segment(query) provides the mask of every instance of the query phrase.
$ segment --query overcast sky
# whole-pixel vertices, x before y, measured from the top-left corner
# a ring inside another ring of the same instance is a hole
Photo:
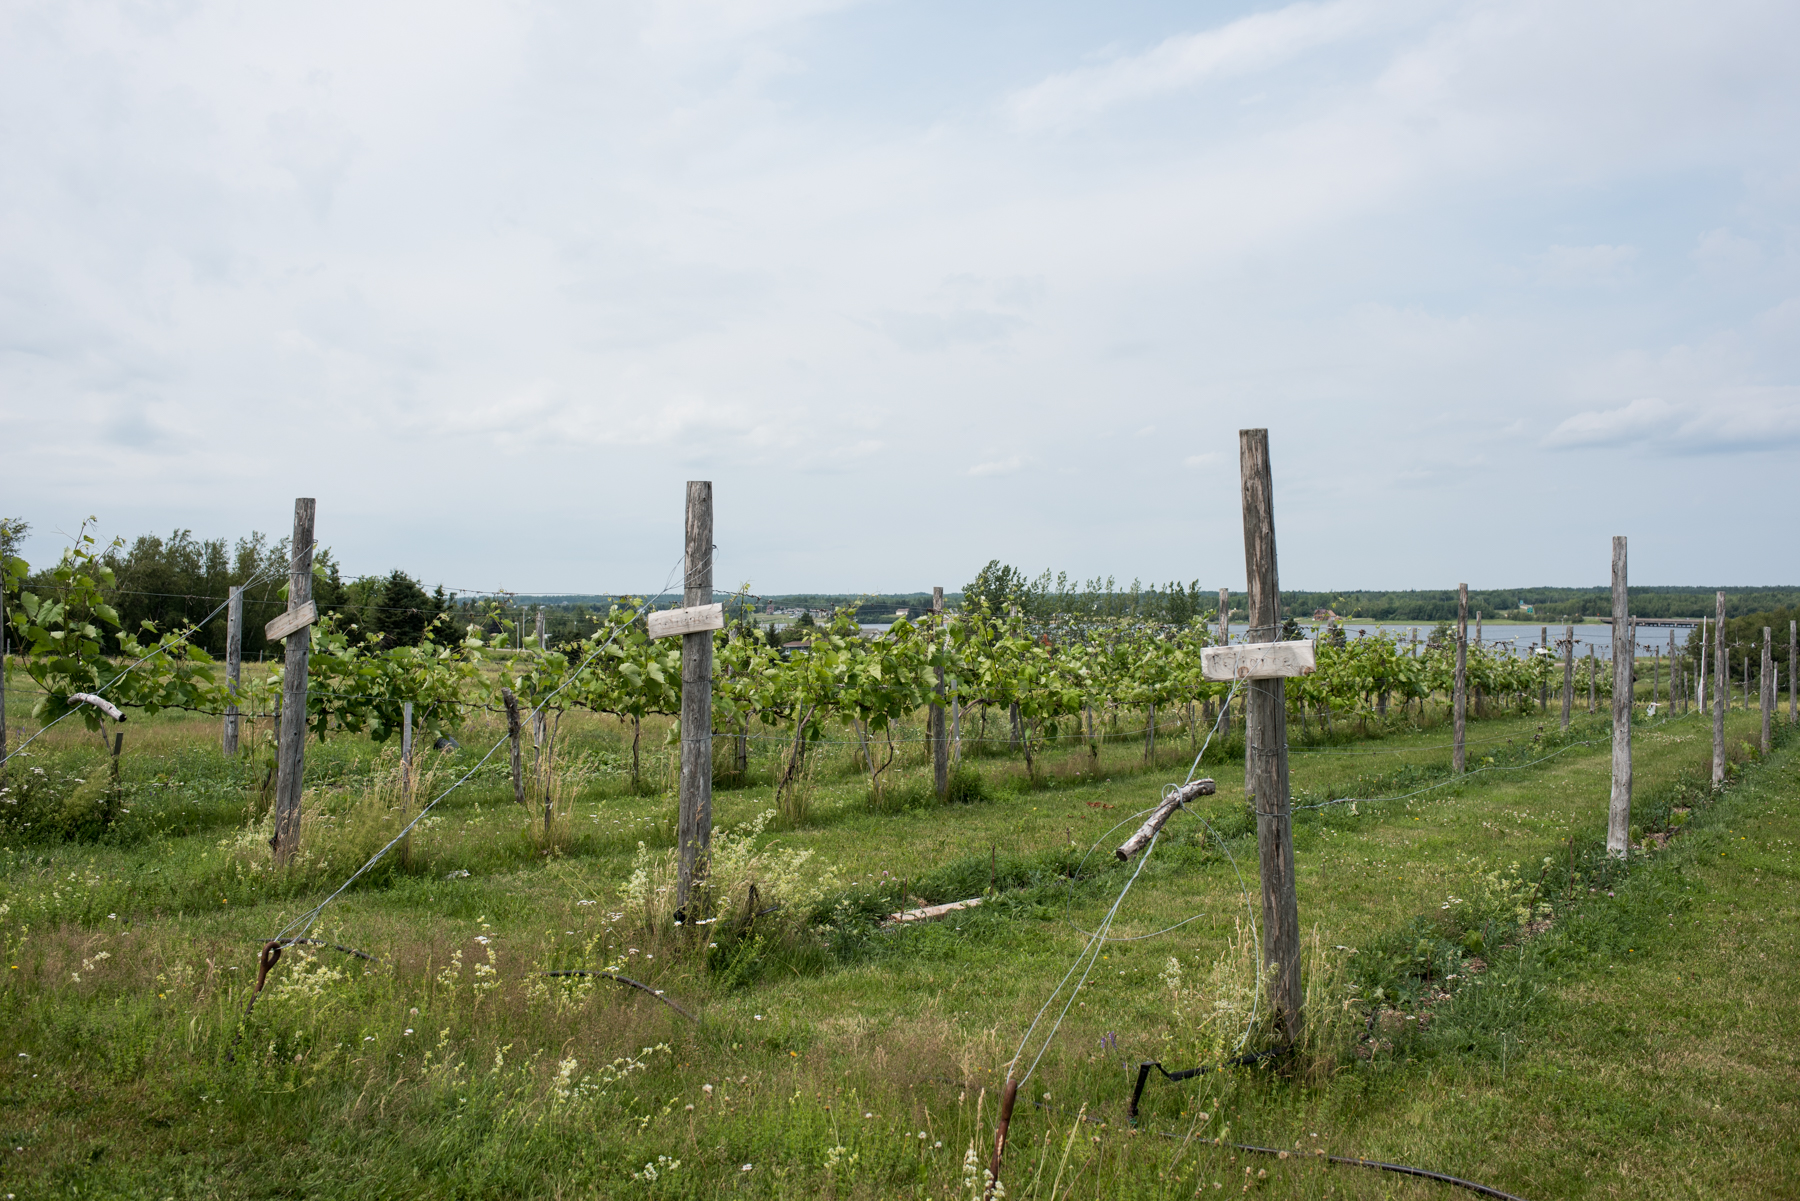
[[[964,583],[983,562],[1242,587],[1236,430],[1270,427],[1282,582],[1298,589],[1604,583],[1612,534],[1629,534],[1637,583],[1800,583],[1795,507],[1800,454],[1800,4],[1761,2],[1019,3],[696,0],[685,3],[7,2],[0,6],[0,403],[8,454],[0,509],[34,522],[29,557],[48,560],[90,512],[105,534],[287,532],[295,495],[318,497],[318,536],[352,573],[404,569],[454,588],[591,591],[658,588],[681,552],[684,480],[715,480],[720,587],[890,592]]]

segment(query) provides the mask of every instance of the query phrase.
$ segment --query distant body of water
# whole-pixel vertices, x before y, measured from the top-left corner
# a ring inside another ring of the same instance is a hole
[[[1503,647],[1518,655],[1527,655],[1540,641],[1542,624],[1530,626],[1510,623],[1483,624],[1482,641],[1488,648]],[[1339,623],[1348,638],[1384,634],[1408,645],[1415,630],[1421,644],[1431,635],[1436,623],[1343,621]],[[1637,641],[1640,655],[1648,656],[1660,651],[1667,653],[1671,629],[1678,649],[1685,646],[1691,630],[1699,624],[1697,620],[1688,625],[1639,627]],[[1609,624],[1587,623],[1574,625],[1576,657],[1585,657],[1590,645],[1603,660],[1611,657],[1612,628]],[[1553,646],[1563,637],[1566,621],[1549,625],[1549,637]],[[1229,628],[1233,640],[1247,639],[1248,626],[1244,623],[1232,623]],[[861,629],[867,632],[882,632],[890,627],[884,623],[861,623]],[[1476,636],[1476,622],[1470,618],[1469,635],[1472,645]],[[1312,633],[1315,623],[1302,621],[1302,629]]]
[[[1519,655],[1528,654],[1541,641],[1543,624],[1529,626],[1509,623],[1483,624],[1482,641],[1489,648],[1504,647]],[[1386,635],[1408,644],[1415,630],[1421,643],[1428,638],[1436,623],[1416,623],[1345,621],[1338,623],[1348,637]],[[1699,624],[1696,620],[1691,626],[1669,627],[1665,626],[1639,627],[1637,633],[1638,653],[1648,656],[1659,650],[1667,652],[1671,629],[1678,649],[1684,647],[1691,629]],[[1610,624],[1588,623],[1573,626],[1577,657],[1585,657],[1588,647],[1593,647],[1600,658],[1610,658],[1613,632]],[[1563,638],[1566,622],[1549,623],[1549,639],[1552,647]],[[1234,639],[1247,637],[1248,625],[1234,623],[1229,628]],[[1476,624],[1472,617],[1468,627],[1471,645],[1476,637]],[[1302,622],[1302,628],[1311,630],[1315,623]]]

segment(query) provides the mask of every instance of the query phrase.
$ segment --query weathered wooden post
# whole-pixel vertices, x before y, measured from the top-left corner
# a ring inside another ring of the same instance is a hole
[[[1790,620],[1790,649],[1788,673],[1790,704],[1790,724],[1795,724],[1800,711],[1796,704],[1797,692],[1797,672],[1800,668],[1800,642],[1800,620]],[[0,733],[3,733],[3,725],[0,725]]]
[[[1229,644],[1229,620],[1230,604],[1228,587],[1220,587],[1219,592],[1218,621],[1218,645],[1224,646]],[[1232,729],[1232,716],[1229,694],[1221,700],[1222,714],[1219,730],[1221,740],[1229,740]]]
[[[222,752],[228,756],[236,755],[239,743],[239,710],[236,702],[241,675],[241,659],[243,604],[242,586],[230,586],[227,605],[226,680],[229,697],[223,718],[222,737]]]
[[[5,759],[10,752],[7,731],[5,712],[5,681],[8,653],[9,655],[7,621],[4,605],[0,603],[0,780],[4,779],[6,774]]]
[[[707,874],[712,824],[712,700],[713,629],[723,627],[722,605],[717,611],[717,625],[682,634],[681,768],[678,843],[678,909],[686,920],[696,920],[700,889]],[[687,482],[684,608],[713,610],[713,494],[711,481]],[[799,728],[804,735],[804,719]]]
[[[1467,627],[1468,608],[1466,583],[1461,583],[1459,589],[1457,639],[1456,643],[1453,694],[1453,771],[1459,775],[1465,771],[1465,744],[1467,653],[1468,648]]]
[[[1594,645],[1590,643],[1589,652],[1589,659],[1588,696],[1587,711],[1591,715],[1595,712],[1596,706],[1597,684],[1597,651]]]
[[[1549,678],[1547,673],[1541,681],[1540,692],[1540,713],[1547,712],[1548,700]],[[1549,651],[1548,625],[1541,627],[1540,647],[1545,650],[1547,655]]]
[[[1248,678],[1249,773],[1253,777],[1262,886],[1265,967],[1270,970],[1269,991],[1279,1036],[1291,1043],[1299,1038],[1303,1025],[1300,948],[1291,824],[1284,680],[1279,675]],[[1240,430],[1240,456],[1250,641],[1272,642],[1280,638],[1281,622],[1268,429]],[[1300,642],[1295,647],[1310,649],[1310,643]]]
[[[413,792],[412,772],[413,742],[413,701],[407,700],[402,702],[402,719],[400,761],[401,779],[400,797],[401,801],[400,824],[405,826]],[[410,862],[410,832],[403,837],[399,850],[400,861],[404,865]]]
[[[1709,678],[1709,659],[1708,618],[1703,616],[1700,631],[1700,646],[1698,666],[1694,685],[1697,707],[1703,717],[1707,710],[1707,689]]]
[[[1771,751],[1771,711],[1774,707],[1774,691],[1772,683],[1773,660],[1772,628],[1764,626],[1759,689],[1759,701],[1761,713],[1761,753],[1766,756]]]
[[[1574,665],[1573,652],[1575,640],[1573,623],[1565,626],[1562,700],[1561,717],[1561,728],[1565,731],[1570,727],[1573,701],[1574,674]]]
[[[1634,635],[1629,614],[1627,571],[1627,538],[1615,535],[1612,543],[1613,727],[1612,780],[1607,841],[1608,855],[1624,859],[1628,853],[1632,781],[1631,730],[1634,652]]]
[[[521,724],[519,704],[516,697],[509,688],[501,688],[501,698],[507,717],[511,775],[516,804],[526,807],[526,801],[522,778],[521,745]]]
[[[940,802],[947,800],[948,790],[949,745],[946,737],[945,670],[940,666],[935,669],[934,701],[928,709],[928,729],[932,747],[935,793]],[[942,639],[947,643],[942,627],[944,589],[940,586],[933,586],[932,610],[935,622],[933,634],[934,639]]]
[[[270,642],[285,638],[275,812],[275,831],[271,841],[276,863],[289,863],[300,844],[311,624],[317,619],[312,597],[312,568],[316,499],[299,497],[295,503],[287,612],[265,626],[265,638]]]
[[[1713,649],[1715,679],[1714,684],[1714,713],[1712,783],[1715,789],[1722,787],[1725,773],[1725,749],[1724,732],[1728,685],[1728,664],[1724,633],[1726,602],[1726,593],[1722,589],[1716,593],[1716,615],[1714,627],[1714,637],[1716,644]]]
[[[1677,698],[1682,694],[1678,682],[1679,674],[1676,643],[1673,626],[1669,631],[1669,652],[1671,669],[1669,699],[1669,710],[1671,716],[1675,715],[1677,708]]]

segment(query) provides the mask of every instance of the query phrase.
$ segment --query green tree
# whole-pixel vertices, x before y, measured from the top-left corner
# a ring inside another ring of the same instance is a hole
[[[420,645],[428,626],[438,613],[438,607],[418,582],[397,567],[382,583],[370,627],[383,636],[384,645],[410,647]]]

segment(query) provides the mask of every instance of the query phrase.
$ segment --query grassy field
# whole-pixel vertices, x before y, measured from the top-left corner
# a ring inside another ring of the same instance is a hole
[[[748,780],[715,793],[718,922],[674,929],[664,885],[675,812],[664,726],[645,727],[643,780],[629,785],[629,734],[610,718],[565,717],[554,829],[517,809],[499,755],[434,811],[427,827],[327,910],[313,935],[375,956],[290,950],[246,1018],[260,942],[319,901],[399,826],[394,752],[350,737],[310,745],[304,855],[286,872],[268,864],[264,750],[224,761],[212,718],[132,719],[112,824],[84,842],[49,830],[93,831],[106,768],[96,736],[58,730],[12,762],[0,872],[5,979],[3,1191],[21,1197],[970,1196],[969,1145],[985,1165],[1005,1063],[1132,871],[1110,857],[1126,823],[1190,768],[1189,732],[1171,725],[1151,765],[1128,713],[1114,742],[1052,751],[1033,780],[1002,745],[967,760],[956,805],[931,802],[921,744],[910,742],[878,799],[845,744],[814,749],[799,814],[778,815],[770,781],[781,742],[758,743]],[[1176,1085],[1152,1079],[1135,1129],[1124,1111],[1142,1059],[1181,1069],[1230,1057],[1252,1019],[1256,845],[1243,797],[1240,738],[1207,754],[1219,794],[1170,824],[1111,928],[1116,941],[1109,943],[1024,1089],[1003,1177],[1010,1197],[1180,1197],[1229,1191],[1300,1197],[1458,1196],[1449,1186],[1323,1161],[1314,1152],[1406,1162],[1533,1197],[1800,1195],[1795,890],[1797,742],[1754,755],[1755,714],[1731,715],[1732,785],[1709,794],[1710,727],[1697,717],[1640,724],[1633,823],[1647,850],[1621,869],[1601,854],[1609,778],[1609,728],[1583,714],[1565,737],[1551,717],[1496,717],[1471,726],[1470,777],[1450,779],[1446,730],[1435,710],[1425,721],[1302,747],[1291,756],[1295,806],[1362,798],[1296,814],[1295,841],[1313,1040],[1302,1062],[1231,1069]],[[488,725],[426,766],[426,795],[469,770],[499,731]],[[897,929],[876,920],[902,905],[980,897],[982,907]],[[699,1020],[612,981],[540,973],[603,966],[663,990]],[[1232,1149],[1233,1142],[1287,1150],[1287,1159]]]

